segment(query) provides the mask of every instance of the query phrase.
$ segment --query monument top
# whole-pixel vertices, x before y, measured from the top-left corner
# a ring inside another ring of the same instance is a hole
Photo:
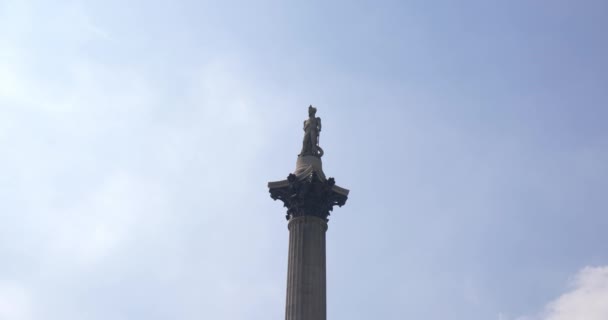
[[[304,121],[304,136],[302,150],[297,159],[295,171],[284,180],[269,182],[268,186],[271,197],[275,200],[281,200],[288,209],[286,217],[288,219],[300,216],[315,216],[326,220],[335,205],[341,206],[345,204],[350,190],[335,185],[335,178],[326,178],[322,168],[321,158],[324,152],[319,145],[319,136],[321,129],[321,119],[315,115],[317,110],[312,105],[308,107],[309,118]]]

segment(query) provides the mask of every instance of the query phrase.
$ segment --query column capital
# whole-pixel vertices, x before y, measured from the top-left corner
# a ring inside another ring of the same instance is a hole
[[[309,216],[314,216],[322,219],[327,222],[331,211],[335,205],[341,206],[345,204],[348,196],[349,190],[337,186],[333,178],[325,179],[323,173],[320,174],[316,171],[312,171],[307,174],[298,176],[291,174],[284,180],[268,183],[269,190],[271,198],[275,200],[281,200],[287,209],[286,219],[289,220],[296,217]]]

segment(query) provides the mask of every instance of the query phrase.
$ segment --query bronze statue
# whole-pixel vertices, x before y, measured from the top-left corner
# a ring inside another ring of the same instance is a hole
[[[308,109],[309,117],[308,119],[304,121],[304,130],[305,134],[304,136],[302,150],[299,156],[315,156],[320,157],[323,155],[323,151],[319,145],[319,136],[321,129],[321,117],[315,117],[317,109],[310,105]]]

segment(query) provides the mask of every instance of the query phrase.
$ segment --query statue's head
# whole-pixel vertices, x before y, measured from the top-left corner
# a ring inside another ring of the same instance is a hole
[[[308,112],[310,117],[314,117],[316,113],[317,109],[315,108],[311,105],[310,105],[308,109]]]

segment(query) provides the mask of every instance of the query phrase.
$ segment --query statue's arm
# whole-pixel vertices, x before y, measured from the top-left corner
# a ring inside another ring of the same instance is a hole
[[[321,123],[321,118],[319,118],[321,117],[317,118],[318,128],[319,132],[321,132],[321,126],[322,128]]]

